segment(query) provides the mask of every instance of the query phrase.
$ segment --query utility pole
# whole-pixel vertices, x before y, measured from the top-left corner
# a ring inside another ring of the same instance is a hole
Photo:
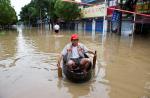
[[[121,35],[122,23],[122,12],[120,10],[120,16],[119,27],[117,33],[119,35]],[[123,1],[121,0],[120,1],[119,8],[122,9],[123,8],[122,4],[123,6]]]
[[[103,35],[106,35],[107,29],[106,30],[107,24],[106,18],[107,12],[107,0],[105,0],[104,5],[104,9],[105,13],[104,11],[103,22]]]

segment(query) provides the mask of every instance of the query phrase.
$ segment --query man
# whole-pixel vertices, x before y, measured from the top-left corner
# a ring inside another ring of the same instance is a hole
[[[72,70],[78,66],[83,69],[83,72],[86,73],[86,71],[89,66],[90,62],[89,58],[85,58],[84,55],[84,53],[89,53],[94,55],[94,52],[93,52],[86,48],[86,46],[81,43],[79,43],[79,39],[77,34],[72,34],[71,37],[71,43],[67,44],[62,51],[58,61],[58,68],[60,68],[60,63],[62,59],[62,58],[66,57],[67,60],[66,65]]]
[[[54,26],[55,33],[59,33],[60,26],[56,23]]]

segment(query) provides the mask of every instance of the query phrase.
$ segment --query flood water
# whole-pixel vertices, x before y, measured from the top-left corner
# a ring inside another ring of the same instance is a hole
[[[97,59],[97,63],[95,71],[91,80],[87,82],[79,84],[71,82],[65,78],[60,79],[57,75],[57,62],[58,56],[62,49],[70,40],[70,35],[75,32],[67,31],[61,31],[61,33],[56,35],[56,34],[48,30],[41,30],[36,28],[30,29],[24,29],[18,28],[17,31],[5,31],[5,33],[0,35],[0,98],[150,98],[150,37],[132,36],[128,36],[124,35],[120,37],[120,36],[113,34],[109,34],[105,36],[100,33],[93,34],[85,32],[78,32],[80,36],[80,42],[84,43],[87,47],[93,50],[97,50],[98,55]]]

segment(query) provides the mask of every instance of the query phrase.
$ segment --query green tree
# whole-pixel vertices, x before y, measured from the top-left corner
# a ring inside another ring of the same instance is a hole
[[[0,0],[0,3],[5,4],[11,5],[10,4],[10,0]]]
[[[20,15],[20,20],[23,21],[26,25],[29,24],[27,25],[32,25],[36,23],[36,17],[38,17],[38,13],[35,7],[34,8],[34,3],[32,2],[30,3],[29,4],[24,6],[25,7],[22,7],[21,11],[19,15]]]
[[[21,22],[22,21],[23,21],[27,24],[34,24],[39,20],[43,21],[44,23],[45,19],[47,19],[49,15],[50,5],[50,0],[32,0],[29,4],[23,7],[20,13]]]
[[[34,0],[35,6],[39,14],[39,19],[44,22],[45,22],[45,19],[48,19],[50,8],[50,1],[52,0]]]
[[[80,11],[81,11],[76,4],[66,3],[59,0],[32,0],[29,4],[23,7],[21,12],[20,15],[21,20],[25,22],[26,24],[30,24],[30,23],[32,24],[36,22],[38,20],[42,20],[44,23],[44,19],[45,21],[46,19],[50,21],[49,23],[51,22],[53,28],[53,24],[59,20],[57,19],[62,19],[66,21],[67,22],[74,20],[80,17]]]
[[[55,5],[55,10],[56,8],[55,12],[58,17],[66,21],[67,22],[74,20],[80,17],[81,15],[81,10],[78,6],[78,5],[72,3],[64,2],[60,1],[62,0],[57,0],[57,1]]]
[[[13,7],[11,7],[10,2],[10,0],[1,0],[0,3],[0,26],[2,27],[6,27],[4,26],[8,25],[6,26],[14,24],[17,22],[17,18],[16,13]]]

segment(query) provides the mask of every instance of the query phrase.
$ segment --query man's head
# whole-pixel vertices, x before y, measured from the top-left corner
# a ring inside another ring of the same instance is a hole
[[[73,46],[79,45],[78,44],[78,42],[79,38],[77,34],[72,34],[71,37],[71,41]]]

